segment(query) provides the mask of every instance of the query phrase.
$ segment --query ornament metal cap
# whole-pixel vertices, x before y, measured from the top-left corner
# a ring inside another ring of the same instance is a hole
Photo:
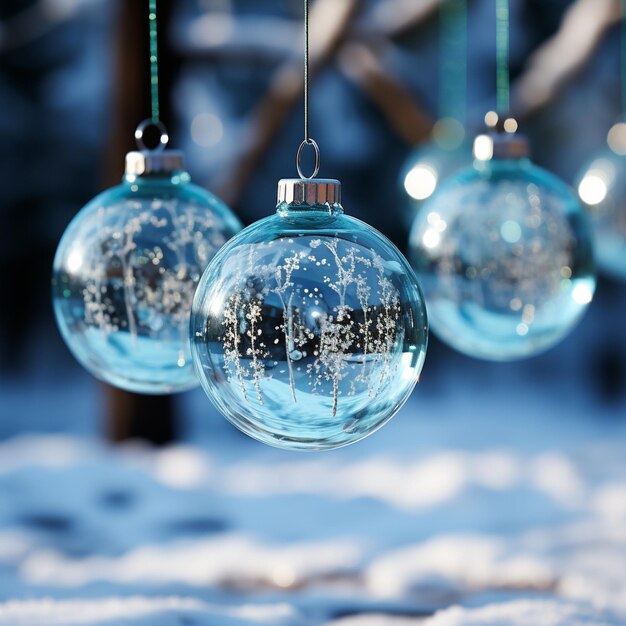
[[[281,179],[278,184],[277,205],[281,205],[286,204],[292,206],[308,205],[313,206],[319,205],[324,206],[341,205],[341,184],[338,180],[332,179],[313,179]]]
[[[514,118],[500,116],[493,111],[489,111],[485,117],[485,123],[487,127],[487,133],[478,135],[474,142],[474,157],[480,161],[487,161],[493,158],[502,159],[518,159],[528,157],[530,152],[528,140],[522,135],[517,134],[518,124]]]
[[[126,154],[126,164],[125,171],[126,175],[140,176],[154,174],[167,174],[177,171],[184,170],[184,161],[183,152],[171,150],[157,151],[143,150],[141,151],[132,151]]]
[[[529,156],[529,144],[525,137],[508,133],[504,134],[482,134],[477,136],[474,141],[474,146],[473,150],[475,158],[480,161],[488,161],[494,158],[499,159],[517,159],[524,158]]]

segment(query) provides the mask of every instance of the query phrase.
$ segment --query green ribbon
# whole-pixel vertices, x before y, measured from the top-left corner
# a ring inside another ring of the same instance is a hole
[[[621,96],[622,116],[626,122],[626,0],[622,0],[622,9],[621,32]]]
[[[499,114],[508,114],[510,106],[510,80],[509,57],[510,17],[509,0],[496,0],[496,78],[497,102],[496,109]]]
[[[157,29],[157,0],[149,0],[149,26],[150,48],[150,71],[151,93],[151,101],[152,121],[157,124],[160,120],[159,103],[159,89],[158,66],[158,52]]]
[[[466,113],[467,71],[467,5],[466,0],[443,0],[440,11],[440,31],[439,29],[441,63],[440,70],[439,118],[453,118],[461,123],[465,123]]]

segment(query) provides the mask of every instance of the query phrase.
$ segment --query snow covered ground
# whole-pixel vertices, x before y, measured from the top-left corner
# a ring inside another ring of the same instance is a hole
[[[388,626],[418,624],[425,626],[624,626],[626,622],[626,424],[623,405],[601,408],[567,392],[567,381],[556,381],[552,393],[519,394],[520,380],[514,393],[505,379],[481,392],[480,381],[470,374],[452,390],[417,391],[407,407],[385,428],[365,442],[339,451],[315,455],[279,452],[243,438],[216,415],[200,393],[185,397],[186,413],[197,417],[188,441],[159,451],[134,442],[114,449],[98,440],[94,424],[82,426],[83,435],[16,435],[0,443],[0,626],[186,626],[264,624],[298,626]],[[18,401],[4,407],[19,410]]]

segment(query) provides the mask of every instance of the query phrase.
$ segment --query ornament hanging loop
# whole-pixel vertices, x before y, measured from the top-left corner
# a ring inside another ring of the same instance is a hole
[[[135,139],[138,147],[141,151],[162,152],[166,147],[169,141],[169,135],[165,126],[160,120],[156,121],[149,118],[140,122],[135,131]],[[146,146],[144,139],[145,131],[150,128],[156,128],[160,133],[158,145],[155,148],[151,149]]]
[[[310,180],[314,178],[318,175],[320,169],[321,161],[320,149],[316,141],[310,138],[306,138],[300,145],[297,154],[296,164],[298,173],[301,179],[306,179]],[[315,153],[315,164],[313,173],[309,176],[305,176],[302,170],[302,155],[306,146],[312,146]]]
[[[309,135],[309,0],[304,0],[304,140],[300,145],[297,154],[296,162],[298,174],[302,180],[310,180],[315,178],[319,172],[321,160],[319,146]],[[302,169],[302,157],[304,149],[308,146],[312,146],[315,152],[315,164],[313,173],[309,176],[304,175]]]

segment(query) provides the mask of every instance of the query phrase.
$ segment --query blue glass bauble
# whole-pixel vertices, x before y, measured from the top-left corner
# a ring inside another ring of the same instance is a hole
[[[191,328],[193,357],[203,388],[227,419],[249,436],[267,444],[290,449],[318,450],[334,448],[358,441],[381,427],[401,408],[415,386],[426,356],[427,324],[423,299],[410,265],[393,244],[369,225],[343,214],[337,181],[315,180],[287,180],[280,183],[277,213],[243,230],[219,252],[204,273],[193,302]]]
[[[127,157],[127,171],[121,184],[97,196],[77,214],[62,237],[54,260],[53,297],[55,315],[64,340],[78,361],[99,379],[128,391],[150,394],[173,393],[198,385],[191,358],[188,334],[191,302],[203,270],[219,248],[241,228],[239,222],[227,207],[213,195],[192,183],[184,170],[180,153],[167,151],[162,153],[132,152]]]
[[[562,181],[532,163],[526,156],[527,146],[521,139],[510,136],[477,137],[475,165],[450,178],[432,198],[423,205],[415,221],[410,238],[411,260],[425,293],[433,331],[449,345],[473,357],[495,360],[511,360],[531,356],[550,348],[570,332],[591,301],[595,288],[590,229],[585,214],[573,193]]]
[[[437,122],[433,131],[432,140],[425,144],[419,146],[411,152],[401,171],[399,180],[400,194],[404,208],[403,213],[406,217],[406,225],[410,226],[423,202],[430,198],[446,179],[464,168],[471,166],[473,159],[471,143],[465,141],[465,131],[462,125],[455,120],[443,119]]]
[[[595,256],[599,269],[616,278],[626,281],[626,123],[617,123],[609,133],[607,147],[592,159],[579,176],[576,186],[580,197],[587,207],[591,221],[595,247]]]

